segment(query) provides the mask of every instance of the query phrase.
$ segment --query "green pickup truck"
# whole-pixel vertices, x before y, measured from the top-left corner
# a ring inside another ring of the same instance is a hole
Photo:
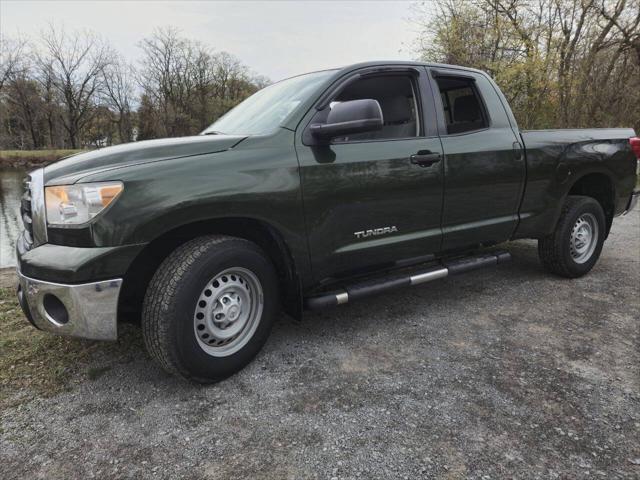
[[[639,195],[635,191],[640,142],[632,129],[520,131],[506,99],[491,78],[482,71],[447,65],[406,62],[375,62],[295,76],[260,90],[197,136],[132,143],[76,155],[30,173],[21,207],[25,228],[17,246],[20,303],[29,321],[43,331],[95,339],[116,340],[118,321],[140,321],[146,348],[165,370],[199,382],[215,382],[241,369],[259,352],[280,309],[299,319],[305,309],[332,307],[395,288],[413,285],[509,260],[509,253],[491,246],[519,238],[537,238],[543,267],[564,278],[585,275],[596,263],[615,216],[633,209]]]

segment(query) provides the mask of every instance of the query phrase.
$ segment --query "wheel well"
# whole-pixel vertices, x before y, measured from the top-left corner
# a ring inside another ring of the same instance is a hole
[[[138,322],[146,289],[154,273],[165,258],[180,245],[199,236],[213,234],[222,234],[246,239],[260,246],[271,259],[278,273],[281,283],[281,299],[284,310],[295,318],[301,318],[302,302],[300,286],[292,256],[286,244],[280,234],[268,224],[259,220],[247,218],[225,218],[191,223],[169,231],[149,243],[130,265],[124,277],[119,302],[119,318],[128,321]]]
[[[607,223],[606,228],[607,236],[610,230],[614,215],[615,207],[615,193],[613,183],[607,175],[600,173],[593,173],[584,176],[577,180],[571,188],[568,195],[580,195],[592,197],[599,202],[604,212]]]

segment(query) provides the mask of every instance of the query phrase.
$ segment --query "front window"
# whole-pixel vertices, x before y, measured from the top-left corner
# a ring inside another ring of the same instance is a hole
[[[391,74],[393,75],[378,75],[357,80],[344,89],[334,100],[331,105],[331,109],[335,103],[361,99],[374,99],[379,103],[383,116],[383,127],[377,131],[356,134],[334,139],[334,143],[359,142],[373,140],[398,139],[416,137],[420,135],[420,122],[417,99],[412,78],[407,75]]]
[[[223,116],[205,130],[203,134],[258,135],[270,133],[276,129],[297,106],[315,92],[322,82],[334,72],[329,70],[302,75],[284,80],[269,86],[255,93]]]

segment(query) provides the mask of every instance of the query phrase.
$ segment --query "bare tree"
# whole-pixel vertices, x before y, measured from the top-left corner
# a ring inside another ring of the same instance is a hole
[[[42,96],[44,110],[43,114],[45,118],[47,133],[47,143],[50,148],[62,147],[65,141],[59,131],[59,118],[61,118],[61,112],[60,105],[58,101],[58,92],[54,85],[54,81],[53,60],[47,57],[40,57],[36,63],[34,77],[39,82]]]
[[[114,61],[106,66],[103,71],[104,83],[103,93],[106,105],[116,114],[116,121],[118,132],[120,142],[129,142],[133,140],[133,130],[132,107],[135,95],[135,73],[134,68],[121,57],[113,54]]]
[[[155,30],[152,36],[143,40],[140,45],[143,51],[144,55],[139,72],[139,84],[149,98],[156,104],[161,115],[165,135],[172,136],[178,134],[176,120],[180,115],[180,99],[185,96],[180,91],[184,89],[183,81],[185,68],[185,52],[187,48],[186,41],[180,37],[177,29],[170,27]]]
[[[41,35],[45,52],[40,57],[40,63],[50,69],[52,84],[59,94],[61,102],[64,108],[64,112],[61,118],[63,126],[68,135],[71,148],[78,148],[79,144],[78,139],[82,130],[92,119],[94,108],[98,94],[103,84],[102,72],[111,61],[108,48],[97,36],[89,32],[78,32],[68,33],[62,28],[51,27]]]
[[[173,28],[159,29],[141,42],[142,58],[137,71],[100,38],[89,32],[69,32],[60,27],[48,26],[37,42],[3,38],[0,69],[0,148],[52,148],[100,146],[133,140],[134,124],[141,138],[188,135],[197,133],[252,93],[268,83],[267,78],[254,76],[243,63],[228,53],[214,51],[211,47],[183,36]]]
[[[143,119],[146,126],[154,125],[161,129],[158,135],[171,136],[193,134],[201,130],[257,89],[247,67],[236,58],[225,52],[215,53],[208,47],[198,42],[182,37],[177,29],[167,27],[155,31],[150,37],[143,40],[141,45],[144,55],[139,69],[138,82],[145,95],[145,115],[156,114],[157,119]]]
[[[26,40],[19,38],[0,37],[0,92],[13,75],[17,75],[24,71],[25,68],[24,59],[27,44]]]
[[[23,74],[13,77],[6,87],[7,94],[7,102],[15,118],[19,123],[20,129],[28,134],[30,142],[29,147],[35,149],[40,148],[42,143],[40,123],[42,119],[42,111],[43,113],[42,101],[38,87],[38,83],[28,78],[28,76]]]

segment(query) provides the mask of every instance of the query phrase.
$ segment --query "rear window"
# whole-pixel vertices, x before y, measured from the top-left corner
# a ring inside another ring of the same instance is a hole
[[[447,129],[447,134],[457,134],[470,132],[487,128],[488,126],[488,118],[484,109],[483,103],[473,81],[468,79],[451,77],[442,77],[437,79],[439,89],[444,110]]]

